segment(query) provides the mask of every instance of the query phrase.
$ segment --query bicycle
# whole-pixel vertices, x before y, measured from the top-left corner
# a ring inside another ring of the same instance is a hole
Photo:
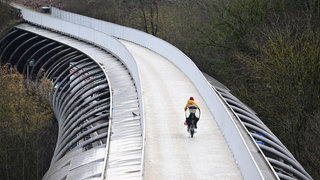
[[[187,125],[189,121],[189,132],[191,136],[191,138],[193,138],[195,131],[195,126],[196,120],[199,120],[200,118],[200,109],[198,107],[194,106],[189,106],[186,111],[185,113]]]

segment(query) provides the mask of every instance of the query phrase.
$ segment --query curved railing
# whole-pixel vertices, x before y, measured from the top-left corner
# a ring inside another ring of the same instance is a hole
[[[290,152],[281,142],[271,131],[255,114],[251,109],[246,106],[239,100],[231,94],[228,90],[221,88],[216,88],[221,97],[234,113],[238,120],[242,122],[242,124],[251,136],[253,141],[255,141],[261,152],[264,156],[267,161],[273,168],[277,175],[281,179],[290,179],[294,178],[303,179],[313,179],[305,170],[301,165],[293,156]]]

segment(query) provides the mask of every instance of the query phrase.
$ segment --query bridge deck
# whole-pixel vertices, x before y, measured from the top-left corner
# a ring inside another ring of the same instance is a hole
[[[242,179],[241,174],[229,149],[217,125],[202,99],[195,88],[186,76],[173,65],[161,56],[147,49],[132,43],[122,41],[132,53],[138,64],[141,76],[145,114],[146,134],[145,165],[144,178],[149,179]],[[189,96],[194,96],[202,111],[201,118],[198,124],[198,132],[192,139],[186,131],[186,127],[183,125],[184,119],[184,113],[183,108]]]

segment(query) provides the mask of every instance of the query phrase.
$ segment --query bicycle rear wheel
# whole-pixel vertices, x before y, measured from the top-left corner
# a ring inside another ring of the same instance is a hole
[[[190,132],[191,138],[193,138],[194,132],[194,125],[192,123],[190,126]]]

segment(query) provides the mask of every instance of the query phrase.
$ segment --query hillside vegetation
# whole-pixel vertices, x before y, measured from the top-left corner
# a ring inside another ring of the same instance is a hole
[[[42,80],[39,86],[35,86],[35,83],[31,82],[30,81],[28,86],[23,76],[14,69],[9,68],[6,66],[0,66],[0,87],[1,91],[0,96],[0,163],[0,179],[6,180],[4,179],[30,180],[28,179],[40,180],[48,169],[51,161],[57,137],[57,123],[54,118],[52,110],[49,101],[49,93],[51,89],[51,82],[45,79]]]
[[[319,127],[320,113],[320,30],[320,4],[319,0],[218,0],[198,0],[194,1],[178,0],[141,0],[137,1],[117,0],[70,0],[63,2],[58,0],[47,2],[39,0],[31,2],[46,5],[58,5],[66,10],[112,22],[139,29],[159,37],[175,45],[190,57],[200,69],[217,79],[228,87],[236,97],[253,109],[263,121],[277,136],[293,154],[314,179],[320,179],[320,140],[320,131]]]

